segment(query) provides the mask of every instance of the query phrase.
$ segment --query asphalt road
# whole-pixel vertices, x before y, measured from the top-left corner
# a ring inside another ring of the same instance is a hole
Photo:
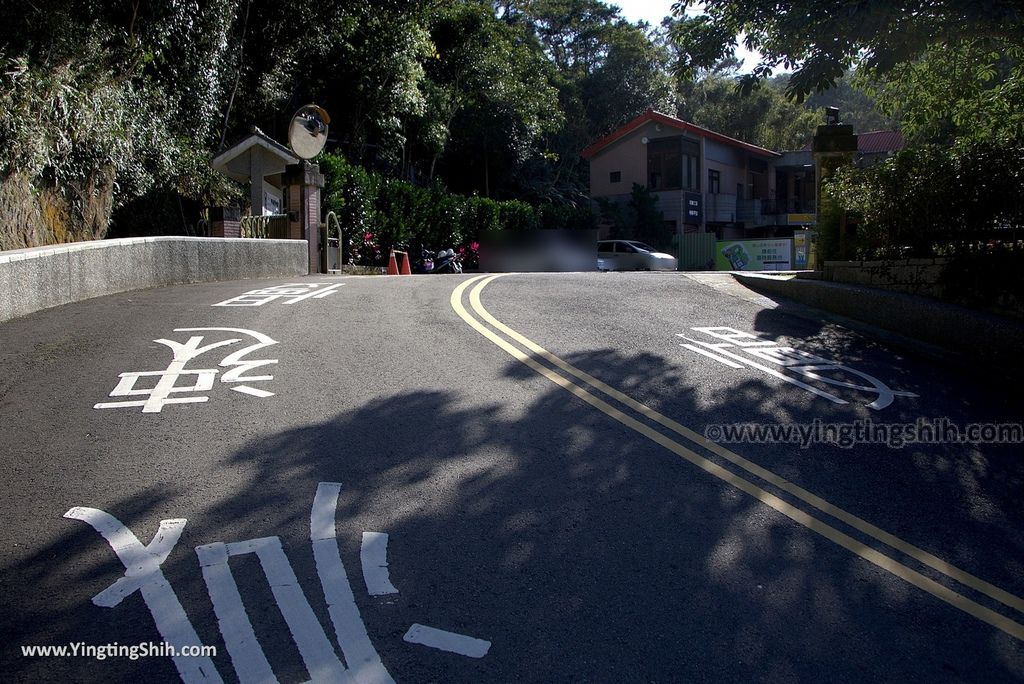
[[[977,372],[948,369],[837,326],[787,314],[760,298],[674,274],[591,274],[341,278],[203,284],[123,294],[56,308],[0,324],[0,670],[4,681],[308,681],[404,682],[1005,681],[1024,679],[1024,465],[1022,444],[857,444],[713,442],[735,424],[799,425],[944,421],[949,425],[1021,423],[1021,393],[980,363]],[[132,645],[167,641],[217,647],[212,658],[27,656],[21,647]],[[301,287],[258,306],[212,306],[251,291],[294,282]]]

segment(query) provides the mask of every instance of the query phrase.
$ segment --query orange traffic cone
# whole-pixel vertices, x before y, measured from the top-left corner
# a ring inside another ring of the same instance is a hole
[[[395,252],[392,250],[390,254],[389,264],[387,268],[387,275],[398,275],[399,273],[398,267],[396,259]]]
[[[407,251],[403,253],[404,258],[401,269],[400,273],[403,275],[411,275],[410,257]]]

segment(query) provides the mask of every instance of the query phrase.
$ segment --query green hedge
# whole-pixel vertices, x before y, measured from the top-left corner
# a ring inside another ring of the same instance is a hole
[[[1001,143],[962,141],[952,146],[911,145],[880,163],[861,169],[851,166],[842,167],[823,186],[823,208],[834,202],[836,219],[843,209],[849,212],[857,227],[846,257],[873,258],[925,257],[953,254],[978,241],[1015,241],[1024,227],[1024,141]],[[819,212],[819,246],[826,231],[822,230],[825,212]],[[832,258],[837,249],[831,249],[825,258]]]
[[[952,256],[939,280],[945,299],[969,306],[1024,318],[1024,242],[1011,243],[977,244],[964,247]]]
[[[518,200],[497,201],[492,199],[454,194],[437,185],[425,188],[392,178],[386,178],[350,164],[340,155],[326,154],[317,159],[326,180],[323,195],[324,212],[335,211],[347,238],[343,261],[379,266],[394,245],[406,245],[416,251],[421,244],[436,250],[449,248],[472,247],[484,232],[563,228],[580,229],[596,227],[596,217],[589,208],[547,204],[536,207]]]

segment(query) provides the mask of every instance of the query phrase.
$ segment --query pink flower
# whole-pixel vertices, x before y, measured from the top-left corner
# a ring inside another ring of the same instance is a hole
[[[479,243],[475,242],[471,243],[470,248],[471,250],[476,251],[479,249]]]
[[[364,241],[370,242],[373,238],[373,234],[367,231],[364,235]]]

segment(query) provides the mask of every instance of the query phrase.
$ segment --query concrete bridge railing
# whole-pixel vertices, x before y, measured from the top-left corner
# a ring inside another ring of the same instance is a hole
[[[308,243],[302,240],[172,237],[168,236],[95,241],[0,252],[0,322],[43,309],[110,294],[170,285],[266,277],[286,277],[308,275]]]

